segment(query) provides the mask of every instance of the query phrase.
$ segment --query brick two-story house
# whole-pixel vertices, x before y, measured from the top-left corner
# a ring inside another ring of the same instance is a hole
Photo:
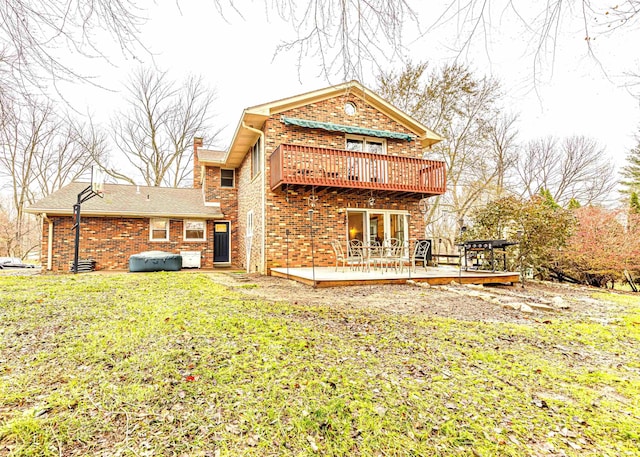
[[[106,184],[104,199],[95,198],[83,203],[79,257],[95,259],[97,269],[126,269],[129,256],[146,250],[199,253],[199,267],[210,268],[219,265],[231,265],[265,273],[272,268],[309,266],[332,265],[335,259],[329,242],[335,238],[345,244],[350,239],[369,241],[396,238],[406,240],[423,237],[425,227],[419,208],[419,200],[444,193],[446,187],[444,162],[422,159],[424,150],[443,139],[438,135],[357,82],[343,84],[248,108],[243,112],[227,151],[205,150],[201,137],[194,139],[194,189],[155,188]],[[72,183],[31,206],[28,211],[43,216],[42,263],[48,270],[67,271],[73,255],[73,206],[77,195],[87,184]]]

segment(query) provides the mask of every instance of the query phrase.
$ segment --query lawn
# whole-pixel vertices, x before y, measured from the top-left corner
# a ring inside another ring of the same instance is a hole
[[[615,302],[610,319],[554,319],[524,324],[462,321],[331,305],[311,306],[260,301],[211,280],[206,274],[153,273],[145,274],[80,275],[18,277],[0,276],[0,455],[25,456],[119,455],[124,456],[269,456],[423,456],[640,455],[640,297],[599,293],[593,298]]]

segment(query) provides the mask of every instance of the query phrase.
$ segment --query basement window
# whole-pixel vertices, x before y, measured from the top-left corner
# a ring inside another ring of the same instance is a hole
[[[184,220],[184,232],[183,237],[185,241],[206,241],[206,221],[202,220]]]
[[[150,219],[150,241],[169,241],[169,219]]]

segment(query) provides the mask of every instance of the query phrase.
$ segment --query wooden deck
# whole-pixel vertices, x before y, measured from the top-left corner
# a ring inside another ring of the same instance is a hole
[[[418,267],[414,273],[405,268],[403,272],[385,271],[363,271],[338,268],[337,272],[334,267],[318,267],[314,269],[309,268],[271,268],[271,276],[286,278],[319,288],[343,286],[385,284],[402,284],[410,280],[417,282],[425,282],[431,285],[446,285],[453,281],[465,284],[512,284],[520,280],[519,272],[461,271],[457,268],[447,267],[430,267],[426,268]]]

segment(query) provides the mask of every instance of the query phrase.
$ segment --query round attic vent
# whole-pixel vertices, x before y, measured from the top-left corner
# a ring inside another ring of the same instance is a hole
[[[356,106],[355,104],[351,102],[347,102],[344,106],[344,110],[347,115],[352,116],[356,114]]]

